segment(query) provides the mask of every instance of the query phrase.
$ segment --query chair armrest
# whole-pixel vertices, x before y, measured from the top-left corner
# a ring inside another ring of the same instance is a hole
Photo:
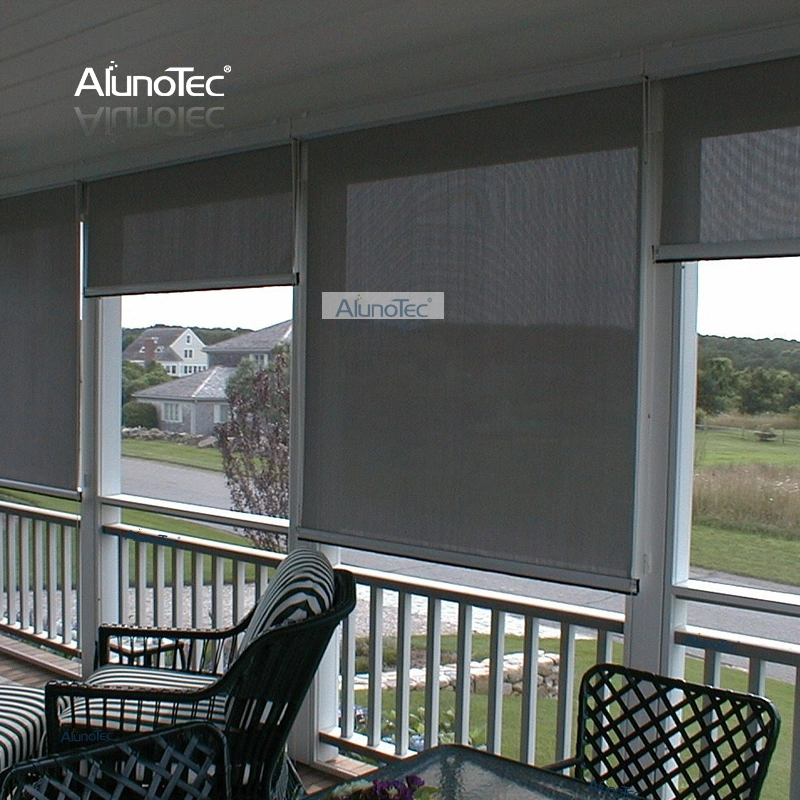
[[[230,771],[227,741],[219,729],[208,723],[188,723],[144,735],[84,748],[76,748],[62,755],[43,757],[20,763],[7,772],[0,793],[7,800],[25,800],[30,797],[47,798],[80,797],[84,800],[107,800],[109,796],[127,795],[128,788],[135,784],[137,791],[146,787],[148,797],[157,800],[179,797],[183,800],[230,797]]]
[[[50,681],[45,686],[45,713],[47,748],[49,753],[59,752],[73,744],[72,735],[68,741],[60,732],[65,729],[74,733],[90,731],[99,734],[111,731],[125,735],[176,725],[185,720],[178,715],[181,709],[191,708],[193,718],[199,720],[210,719],[217,693],[215,685],[198,690],[151,688],[133,688],[129,686],[94,686],[78,681]],[[154,710],[159,718],[156,723],[153,719]],[[220,702],[225,702],[225,696],[220,696]],[[124,723],[118,722],[121,715]]]
[[[581,759],[576,757],[572,757],[570,758],[564,759],[541,767],[539,768],[553,772],[563,772],[566,770],[578,765],[581,761]]]
[[[116,624],[103,624],[98,629],[97,666],[110,665],[112,654],[116,654],[120,663],[131,665],[156,666],[181,670],[222,672],[236,652],[239,635],[246,629],[249,615],[237,625],[218,630],[141,627]]]

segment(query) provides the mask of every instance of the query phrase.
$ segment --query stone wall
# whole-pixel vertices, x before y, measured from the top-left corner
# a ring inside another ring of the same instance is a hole
[[[185,433],[165,431],[155,428],[151,429],[139,428],[128,428],[122,427],[122,439],[126,438],[150,441],[167,441],[196,446],[205,441],[214,438],[207,435],[194,435]]]
[[[540,650],[538,655],[537,676],[537,693],[539,697],[557,697],[558,689],[559,655]],[[503,694],[521,694],[523,689],[524,656],[521,652],[504,655],[503,668]],[[490,678],[490,659],[471,662],[470,667],[471,692],[477,694],[488,694]],[[456,688],[457,669],[455,664],[440,665],[439,674],[439,687],[444,690]],[[427,676],[425,668],[413,668],[409,670],[410,689],[422,691],[426,688]],[[396,670],[382,673],[382,690],[395,690],[397,681]],[[369,681],[368,674],[360,674],[355,676],[355,687],[357,691],[367,689]]]

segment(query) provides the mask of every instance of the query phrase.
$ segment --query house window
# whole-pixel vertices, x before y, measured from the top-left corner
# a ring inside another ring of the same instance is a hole
[[[193,349],[184,349],[183,356],[184,358],[189,359],[193,358]]]
[[[228,404],[214,404],[214,423],[219,424],[228,422],[230,417],[230,410]]]
[[[164,403],[163,408],[163,417],[165,422],[182,422],[182,406],[178,403]]]
[[[191,344],[191,335],[186,335],[186,342],[187,344]]]

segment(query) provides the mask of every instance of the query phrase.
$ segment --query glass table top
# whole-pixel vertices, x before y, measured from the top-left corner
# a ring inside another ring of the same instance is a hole
[[[585,798],[597,799],[600,795],[595,787],[566,776],[556,774],[460,745],[442,745],[405,760],[388,765],[364,776],[364,780],[395,780],[412,773],[422,778],[427,786],[437,787],[440,800],[581,800]],[[335,787],[312,796],[321,800],[331,795]]]

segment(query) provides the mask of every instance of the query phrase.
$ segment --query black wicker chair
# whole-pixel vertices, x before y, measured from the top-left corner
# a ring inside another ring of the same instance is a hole
[[[6,772],[0,791],[1,800],[112,800],[224,800],[230,797],[228,749],[224,736],[218,728],[209,723],[191,723],[126,739],[74,750],[58,756],[43,757],[21,763]]]
[[[628,793],[647,800],[660,798],[664,786],[676,800],[758,800],[779,731],[780,719],[777,710],[767,698],[692,683],[611,664],[599,664],[589,670],[581,679],[576,756],[546,767],[557,771],[573,768],[575,777],[604,787],[626,789]]]
[[[111,655],[126,654],[126,665],[106,666],[84,682],[51,682],[44,688],[48,753],[54,753],[72,746],[71,742],[85,732],[111,731],[125,735],[196,720],[210,720],[224,731],[231,753],[231,780],[234,798],[263,800],[280,794],[275,783],[286,778],[284,752],[288,734],[336,627],[354,608],[356,599],[354,576],[344,570],[334,570],[333,603],[328,610],[291,624],[274,627],[255,637],[244,647],[241,642],[253,613],[239,624],[226,630],[210,631],[163,629],[135,629],[125,626],[102,626],[98,647],[101,664],[108,664]],[[159,668],[139,666],[146,657]]]

